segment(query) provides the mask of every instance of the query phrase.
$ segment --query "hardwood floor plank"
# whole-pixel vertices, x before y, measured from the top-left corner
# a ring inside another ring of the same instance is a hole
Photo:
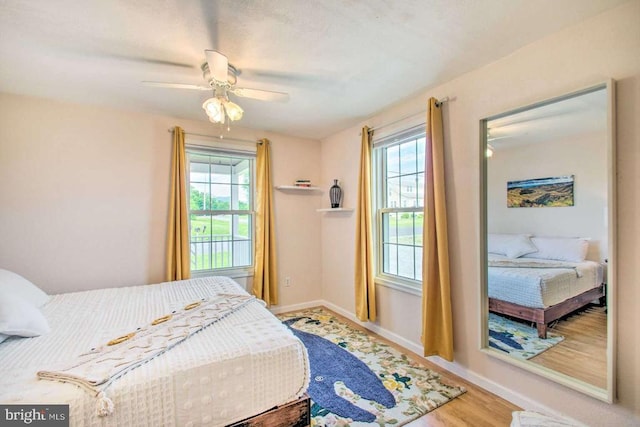
[[[552,331],[565,337],[564,341],[544,352],[534,357],[530,361],[565,374],[601,388],[606,388],[607,380],[606,376],[607,366],[607,316],[605,307],[592,306],[559,321],[554,325]]]

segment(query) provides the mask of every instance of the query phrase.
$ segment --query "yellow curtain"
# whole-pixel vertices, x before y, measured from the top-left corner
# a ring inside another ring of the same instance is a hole
[[[270,140],[263,139],[258,143],[256,158],[256,229],[255,268],[253,282],[253,294],[270,305],[278,303],[277,271],[273,200],[271,175]]]
[[[453,341],[451,311],[448,243],[445,193],[444,150],[442,115],[441,107],[435,98],[430,98],[427,113],[426,151],[424,204],[423,245],[423,255],[422,340],[425,356],[437,355],[449,361],[453,361]]]
[[[190,278],[189,238],[188,227],[187,200],[186,173],[186,159],[184,131],[176,125],[173,132],[173,147],[170,198],[166,262],[166,281],[182,280]]]
[[[356,313],[357,318],[362,321],[376,321],[376,308],[375,285],[373,277],[373,260],[372,237],[371,210],[371,137],[372,132],[366,125],[362,130],[361,152],[357,207],[356,226],[355,271]]]

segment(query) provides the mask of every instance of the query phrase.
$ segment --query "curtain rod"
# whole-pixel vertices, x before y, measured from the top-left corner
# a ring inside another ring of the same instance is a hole
[[[370,131],[378,130],[395,124],[405,120],[416,116],[425,114],[427,110],[424,110],[417,112],[388,123],[371,128],[370,127]],[[436,101],[436,105],[439,106],[443,104],[444,103],[449,101],[449,97],[445,97]]]
[[[214,139],[221,141],[231,141],[238,142],[253,143],[257,144],[260,142],[256,140],[251,140],[235,138],[230,137],[228,138],[221,137],[209,135],[193,133],[189,132],[184,132],[186,136],[187,135],[196,136]],[[174,131],[174,128],[169,128],[168,131],[170,133]]]

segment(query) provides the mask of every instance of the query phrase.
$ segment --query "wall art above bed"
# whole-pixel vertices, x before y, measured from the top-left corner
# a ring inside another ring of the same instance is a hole
[[[512,181],[507,181],[507,205],[509,208],[516,207],[565,207],[574,205],[574,175],[562,176]]]

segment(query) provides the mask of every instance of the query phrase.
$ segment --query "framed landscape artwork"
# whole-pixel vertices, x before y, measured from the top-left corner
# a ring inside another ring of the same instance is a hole
[[[565,207],[574,205],[574,175],[531,179],[507,182],[507,207]]]

